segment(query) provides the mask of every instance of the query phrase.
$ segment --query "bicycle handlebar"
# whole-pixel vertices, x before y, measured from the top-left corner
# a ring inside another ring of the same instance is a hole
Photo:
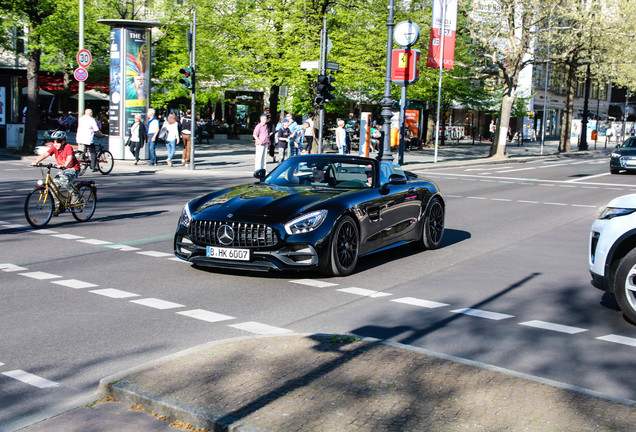
[[[53,168],[57,169],[61,169],[57,164],[47,163],[49,164],[36,163],[38,164],[33,164],[30,166],[34,167],[38,167],[50,169]]]

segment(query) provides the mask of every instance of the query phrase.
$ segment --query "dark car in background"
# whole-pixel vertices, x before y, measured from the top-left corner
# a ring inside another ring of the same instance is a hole
[[[630,137],[622,144],[617,145],[616,149],[612,153],[610,157],[610,174],[618,174],[621,170],[632,171],[636,171],[636,137]]]
[[[183,209],[174,239],[175,255],[197,266],[236,268],[256,270],[319,270],[328,275],[339,276],[349,275],[354,271],[359,257],[389,247],[410,243],[421,249],[435,249],[440,246],[444,230],[445,202],[436,184],[429,180],[407,175],[398,164],[354,156],[324,154],[297,156],[286,160],[266,176],[264,169],[254,174],[260,181],[211,192],[188,202]]]

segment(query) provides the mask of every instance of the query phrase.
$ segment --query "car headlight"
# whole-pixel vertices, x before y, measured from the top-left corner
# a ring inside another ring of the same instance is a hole
[[[623,156],[619,153],[614,153],[616,152],[612,153],[611,154],[611,158],[620,158]]]
[[[627,215],[634,213],[636,209],[624,208],[620,208],[606,207],[602,209],[599,216],[599,219],[613,219],[611,218]]]
[[[286,232],[290,235],[310,232],[318,228],[325,219],[327,215],[327,210],[319,210],[304,215],[294,219],[286,223],[284,227]]]
[[[180,225],[181,223],[184,227],[188,227],[192,219],[188,204],[186,204],[183,209],[182,212],[180,220]]]

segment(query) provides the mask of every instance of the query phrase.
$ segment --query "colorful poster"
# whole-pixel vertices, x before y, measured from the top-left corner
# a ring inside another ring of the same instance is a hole
[[[444,51],[442,56],[444,69],[454,69],[454,60],[455,42],[457,18],[457,0],[433,0],[433,14],[426,67],[440,68],[440,60],[442,36],[441,34],[443,26],[444,38]]]
[[[120,104],[122,100],[121,87],[121,29],[112,29],[110,35],[111,42],[110,49],[110,93],[109,116],[109,136],[119,136],[120,132]]]
[[[6,87],[0,87],[0,125],[5,125],[6,123]]]
[[[126,45],[124,69],[125,77],[124,81],[125,95],[125,126],[124,135],[134,121],[134,115],[139,112],[144,120],[149,101],[147,81],[150,62],[149,31],[146,29],[131,29],[125,30],[125,39]]]

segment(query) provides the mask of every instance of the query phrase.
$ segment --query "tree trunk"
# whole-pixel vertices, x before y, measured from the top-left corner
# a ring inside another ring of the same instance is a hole
[[[270,113],[272,119],[276,124],[280,118],[278,111],[279,92],[280,88],[278,85],[273,85],[270,89],[269,103]]]
[[[25,124],[24,144],[22,150],[27,153],[32,153],[35,148],[37,141],[37,133],[39,120],[38,103],[40,60],[41,49],[33,48],[29,50],[29,57],[27,67],[27,108]]]
[[[569,65],[567,81],[567,88],[565,106],[562,118],[562,123],[559,146],[559,152],[571,152],[571,147],[570,138],[573,113],[573,104],[576,87],[576,67],[574,62]]]
[[[501,110],[494,139],[491,147],[489,156],[496,159],[500,159],[505,158],[505,149],[510,121],[510,117],[515,98],[513,90],[509,90],[502,98]]]

